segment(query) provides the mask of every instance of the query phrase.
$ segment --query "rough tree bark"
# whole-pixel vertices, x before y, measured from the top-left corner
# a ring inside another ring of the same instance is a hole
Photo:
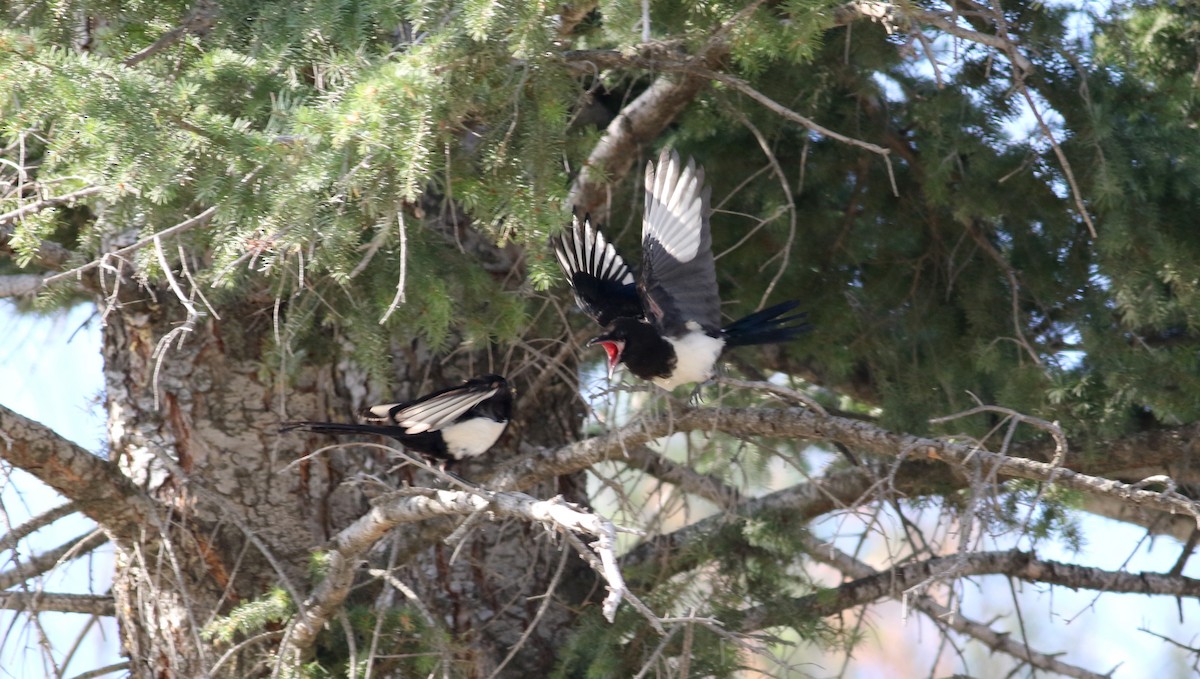
[[[485,370],[498,370],[486,354],[463,352],[441,362],[419,342],[394,342],[395,382],[386,394],[343,356],[326,356],[298,368],[291,384],[279,385],[280,375],[262,368],[274,321],[261,307],[217,308],[222,320],[206,317],[183,333],[184,312],[165,288],[158,299],[117,305],[108,313],[103,339],[111,460],[156,503],[154,517],[120,545],[114,590],[124,650],[137,677],[206,676],[224,651],[202,636],[203,626],[238,605],[261,596],[279,582],[299,602],[311,588],[310,559],[334,534],[369,509],[368,499],[382,491],[379,481],[396,487],[414,480],[411,471],[388,472],[394,463],[378,447],[342,446],[298,462],[307,453],[336,442],[326,437],[280,436],[281,418],[347,419],[355,408],[382,399],[410,397]],[[482,520],[457,548],[441,544],[407,551],[403,534],[382,542],[371,555],[371,568],[397,567],[388,576],[410,587],[452,641],[453,674],[488,676],[512,649],[522,647],[506,667],[525,677],[549,672],[569,608],[557,604],[540,613],[540,598],[557,579],[556,598],[578,604],[595,585],[595,576],[564,544],[548,539],[546,532],[514,521],[497,524]],[[520,403],[518,418],[497,449],[511,452],[521,443],[542,445],[569,439],[578,428],[579,409],[571,384],[542,384],[536,401]],[[567,479],[538,490],[545,498],[564,492],[569,500],[582,501],[579,483]],[[229,662],[220,671],[232,677],[270,669]],[[377,587],[360,591],[351,604],[367,602]],[[522,645],[518,643],[537,616],[539,622]],[[432,529],[448,534],[454,526],[446,522]],[[431,480],[422,472],[418,486]]]

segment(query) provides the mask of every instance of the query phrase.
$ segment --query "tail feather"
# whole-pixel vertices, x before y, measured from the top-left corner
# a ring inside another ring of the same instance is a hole
[[[386,426],[343,423],[321,422],[285,422],[280,429],[280,433],[296,430],[302,430],[316,433],[337,435],[346,434],[376,434],[395,438],[404,436],[403,430],[394,426]]]
[[[785,316],[800,305],[799,300],[784,302],[751,314],[724,327],[722,331],[728,347],[775,343],[779,343],[793,340],[811,329],[811,325],[803,322],[807,315],[804,311]]]

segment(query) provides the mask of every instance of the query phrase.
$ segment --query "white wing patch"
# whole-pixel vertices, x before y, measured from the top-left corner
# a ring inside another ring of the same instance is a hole
[[[649,238],[655,238],[672,257],[681,262],[688,262],[695,258],[699,249],[703,218],[702,186],[693,160],[684,168],[680,168],[680,160],[676,154],[664,152],[660,157],[657,171],[652,162],[648,164],[645,183],[647,193],[643,227],[643,243]]]
[[[408,407],[396,413],[391,418],[397,425],[405,429],[406,434],[417,434],[429,431],[438,431],[452,424],[456,419],[475,406],[493,396],[499,389],[492,389],[484,392],[475,391],[451,392]],[[372,414],[387,419],[389,410],[396,404],[372,406],[369,410]]]
[[[581,227],[578,218],[573,215],[572,222],[573,236],[570,241],[571,248],[565,247],[555,248],[555,252],[560,264],[564,270],[573,273],[582,271],[602,280],[615,281],[623,285],[634,284],[634,276],[615,248],[604,237],[602,233],[591,225],[590,220],[585,219]],[[568,282],[574,287],[573,278],[568,276]]]

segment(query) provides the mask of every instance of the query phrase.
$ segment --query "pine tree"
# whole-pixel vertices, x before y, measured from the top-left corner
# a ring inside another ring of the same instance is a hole
[[[1046,561],[1026,551],[985,552],[980,537],[1016,533],[1023,547],[1076,541],[1084,511],[1142,525],[1194,547],[1196,481],[1189,454],[1200,416],[1200,240],[1192,223],[1200,195],[1194,10],[1134,1],[1086,11],[1034,2],[897,5],[876,2],[540,3],[198,0],[194,3],[12,2],[0,39],[0,293],[48,310],[85,298],[102,310],[109,450],[97,455],[0,406],[0,458],[45,480],[98,525],[119,554],[112,593],[79,600],[6,595],[4,608],[85,611],[116,616],[130,676],[728,676],[752,666],[783,677],[799,646],[848,653],[863,642],[849,611],[908,591],[916,609],[942,620],[961,577],[990,574],[1099,590],[1196,597],[1200,586],[1179,567],[1156,580]],[[699,160],[712,187],[714,249],[728,318],[798,297],[815,329],[802,342],[730,354],[729,380],[705,387],[699,405],[656,393],[597,391],[596,360],[547,243],[577,209],[600,221],[625,253],[637,253],[644,162],[668,145]],[[415,396],[483,372],[505,373],[518,389],[517,418],[494,452],[459,469],[475,491],[364,440],[342,445],[277,431],[286,419],[349,420],[357,407]],[[904,519],[883,572],[819,538],[814,519],[859,513]],[[1091,677],[1036,641],[1026,645],[959,615],[951,629],[1040,670]],[[928,506],[957,522],[957,533],[908,521]],[[826,469],[814,468],[815,450],[849,454]],[[823,578],[818,565],[833,566],[849,583]],[[14,550],[24,532],[17,526],[0,544]]]

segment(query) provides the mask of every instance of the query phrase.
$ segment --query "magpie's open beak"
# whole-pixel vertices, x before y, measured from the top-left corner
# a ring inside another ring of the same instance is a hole
[[[621,356],[624,348],[624,340],[611,339],[606,334],[592,339],[588,342],[588,346],[599,345],[603,347],[607,354],[608,368],[608,377],[611,382],[616,369],[621,360]]]

